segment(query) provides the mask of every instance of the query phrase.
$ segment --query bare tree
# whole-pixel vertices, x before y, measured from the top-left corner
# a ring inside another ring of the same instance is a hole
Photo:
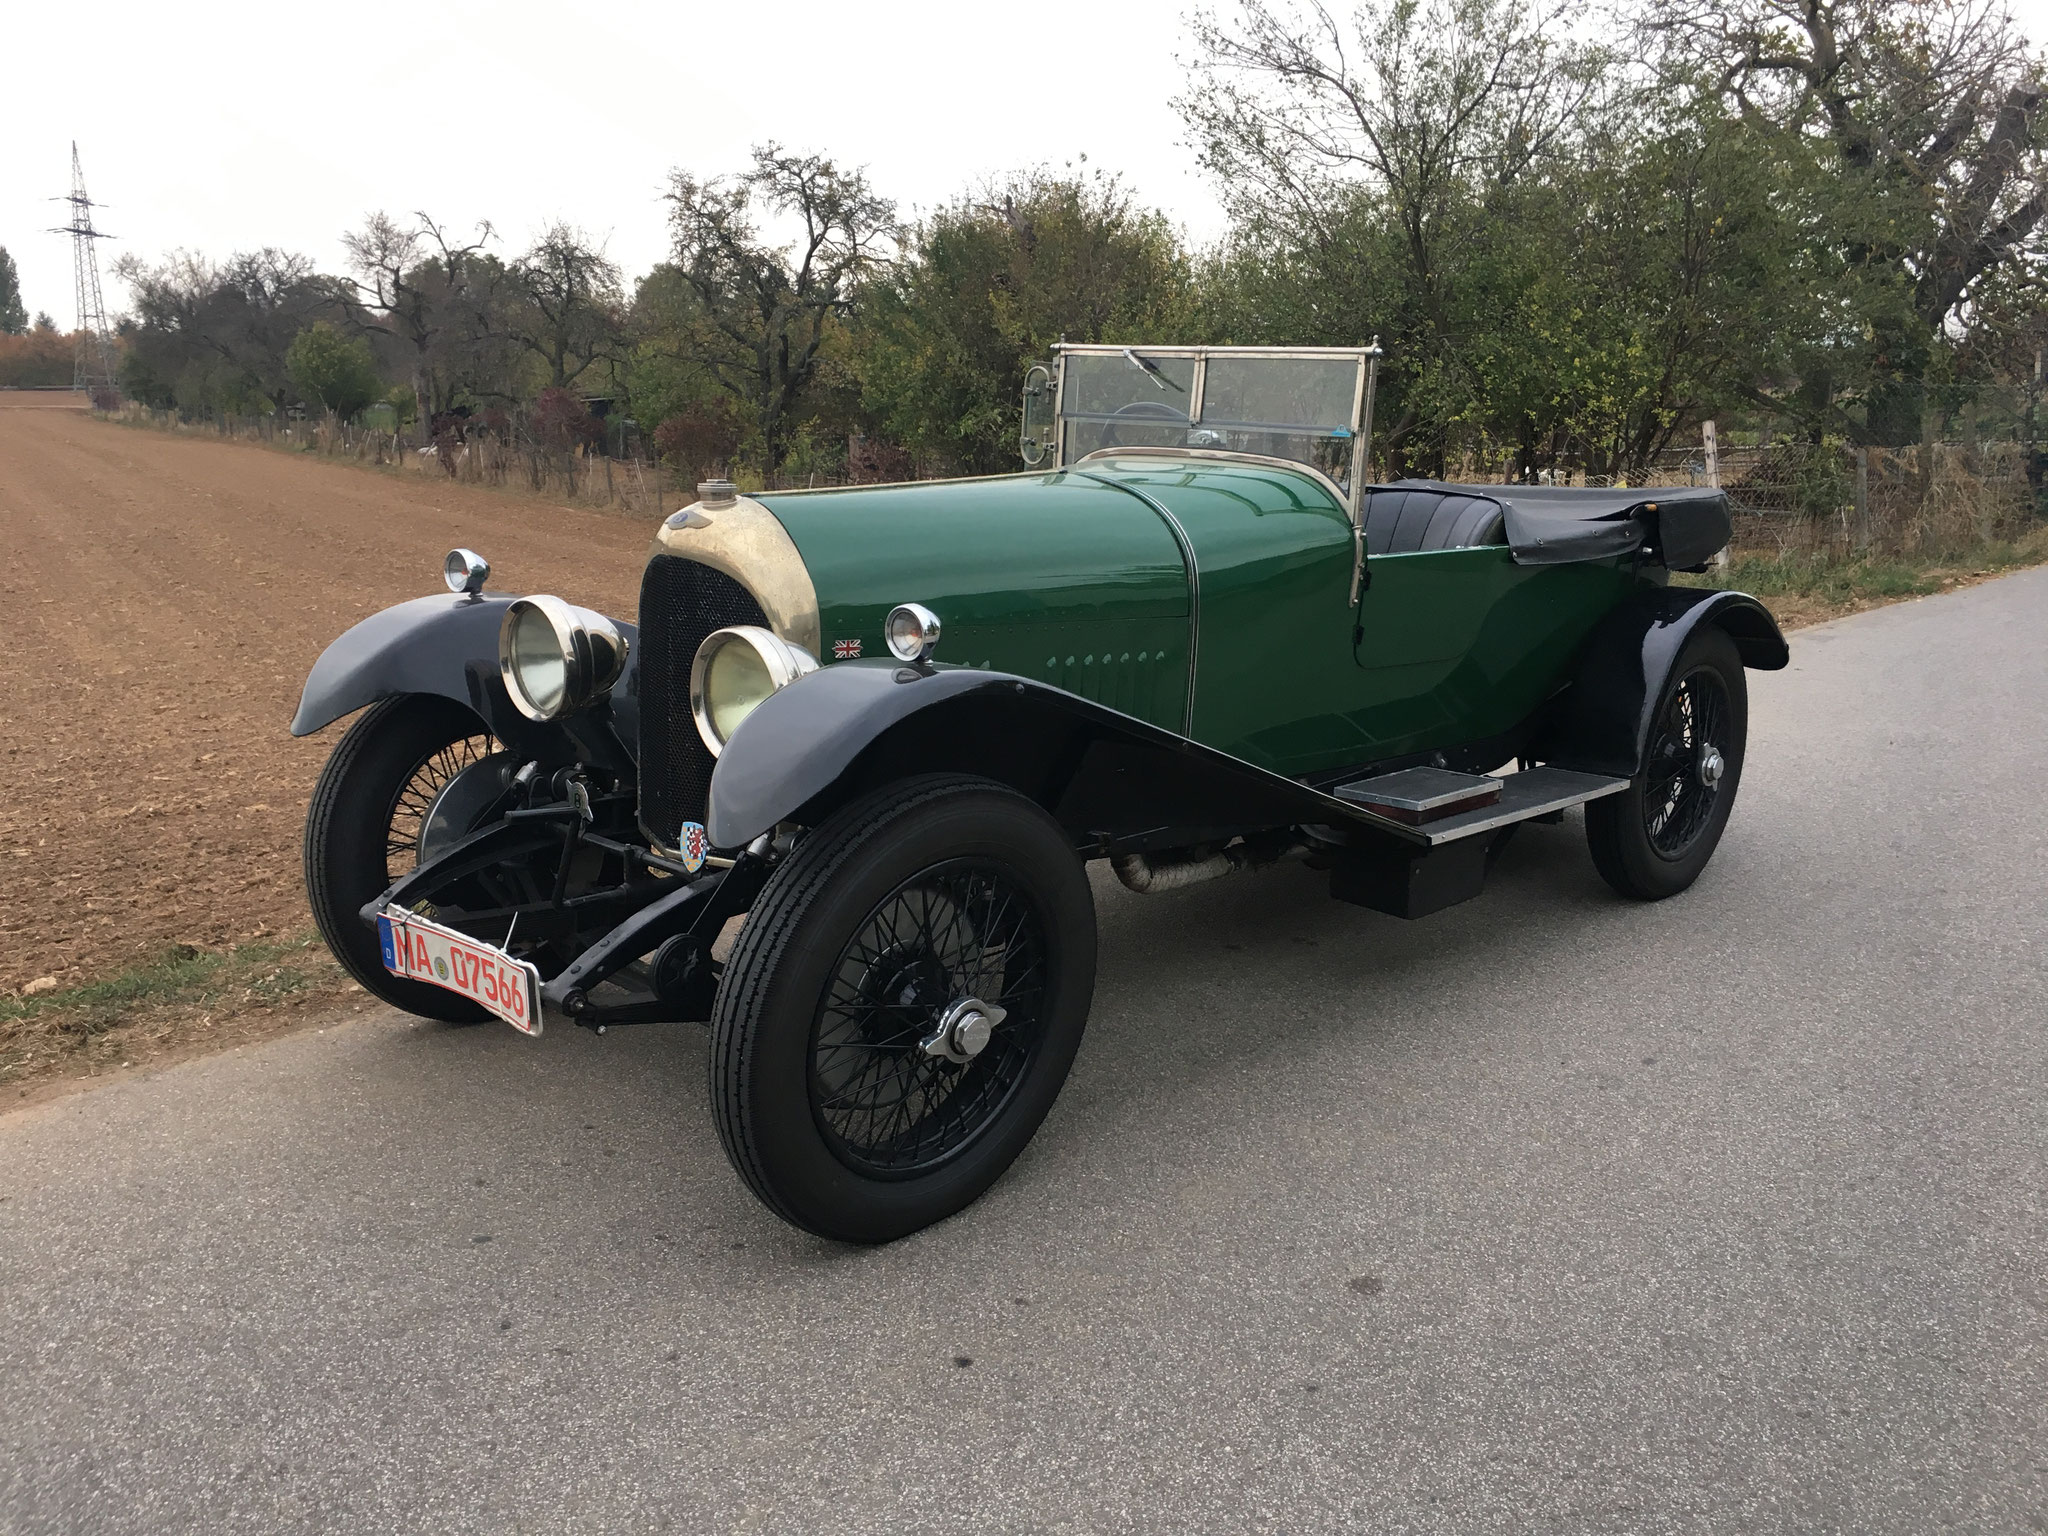
[[[546,363],[551,387],[566,389],[597,363],[618,358],[616,343],[623,332],[623,299],[620,270],[585,233],[561,221],[550,223],[512,270],[519,300],[512,306],[510,327],[515,341]]]
[[[789,447],[794,409],[816,373],[830,319],[848,312],[859,284],[877,265],[894,231],[894,204],[872,193],[862,171],[843,172],[825,157],[792,155],[771,142],[754,150],[752,170],[703,183],[677,169],[668,196],[677,267],[698,300],[709,332],[706,365],[722,385],[750,405],[770,467],[779,466]],[[754,221],[757,208],[797,226],[796,238],[785,245],[764,238]]]
[[[1839,174],[1832,199],[1821,211],[1852,279],[1887,279],[1905,300],[1889,314],[1877,304],[1866,317],[1873,337],[1864,434],[1880,444],[1918,441],[1923,424],[1926,370],[1939,338],[1965,317],[1977,287],[1987,276],[2039,256],[2044,214],[2048,214],[2048,88],[2041,65],[1999,0],[1651,0],[1645,32],[1676,70],[1702,70],[1749,119],[1820,144],[1832,152]]]
[[[383,212],[371,213],[361,230],[342,236],[348,264],[364,301],[380,312],[384,326],[410,348],[418,419],[424,429],[450,402],[453,388],[446,363],[451,343],[468,344],[492,337],[496,330],[492,312],[505,268],[486,251],[495,233],[489,222],[481,223],[473,240],[457,245],[440,225],[423,213],[414,213],[414,225],[402,225]]]

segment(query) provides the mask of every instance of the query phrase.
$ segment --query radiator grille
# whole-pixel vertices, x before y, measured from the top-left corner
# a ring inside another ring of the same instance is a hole
[[[644,575],[639,607],[640,704],[639,821],[647,837],[669,848],[677,847],[683,822],[704,820],[714,759],[699,737],[690,709],[689,684],[692,661],[702,640],[715,629],[744,624],[768,627],[759,604],[738,581],[710,567],[673,555],[652,558]]]

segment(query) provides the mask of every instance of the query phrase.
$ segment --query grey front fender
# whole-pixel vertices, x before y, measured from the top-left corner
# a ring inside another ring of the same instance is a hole
[[[365,618],[330,644],[312,667],[290,728],[292,736],[305,736],[378,700],[404,694],[436,694],[469,706],[502,741],[525,744],[553,730],[529,721],[514,708],[498,674],[498,635],[505,611],[515,599],[511,596],[438,594],[401,603]],[[637,631],[633,625],[614,620],[628,644],[628,669],[611,696],[612,723],[630,750],[637,738]]]
[[[785,819],[814,823],[866,790],[923,773],[960,773],[997,780],[1034,799],[1058,819],[1079,846],[1096,850],[1175,846],[1236,833],[1301,823],[1351,823],[1360,817],[1348,803],[1082,697],[1016,676],[964,667],[921,670],[879,660],[831,664],[770,696],[736,730],[717,761],[709,791],[706,831],[714,847],[739,848]]]
[[[1686,641],[1704,624],[1718,627],[1729,633],[1746,668],[1775,671],[1789,665],[1789,647],[1773,616],[1755,597],[1736,591],[1687,587],[1657,587],[1620,605],[1594,630],[1582,652],[1570,687],[1555,701],[1534,746],[1534,754],[1555,765],[1627,777],[1641,772],[1658,702]]]

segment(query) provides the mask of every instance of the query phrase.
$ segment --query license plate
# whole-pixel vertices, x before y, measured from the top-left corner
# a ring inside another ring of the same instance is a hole
[[[384,965],[392,974],[430,984],[470,999],[522,1032],[535,1037],[542,1033],[543,1020],[539,996],[540,978],[536,967],[501,950],[419,916],[393,907],[380,914],[377,923]]]

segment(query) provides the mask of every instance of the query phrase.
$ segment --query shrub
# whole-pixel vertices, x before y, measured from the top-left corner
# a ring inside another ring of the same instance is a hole
[[[742,436],[742,426],[736,411],[722,402],[693,406],[660,422],[652,435],[656,455],[689,483],[727,468],[737,454]]]
[[[857,484],[893,483],[912,479],[914,474],[913,457],[907,449],[879,439],[858,435],[849,440],[846,464],[848,481]]]
[[[529,420],[529,428],[536,442],[551,451],[566,452],[578,446],[596,444],[602,437],[603,425],[590,411],[586,402],[570,390],[551,386],[542,391],[535,401]]]
[[[300,332],[286,352],[287,375],[309,403],[316,403],[338,417],[351,418],[379,396],[381,386],[370,347],[365,338],[344,336],[331,322],[317,321]]]

